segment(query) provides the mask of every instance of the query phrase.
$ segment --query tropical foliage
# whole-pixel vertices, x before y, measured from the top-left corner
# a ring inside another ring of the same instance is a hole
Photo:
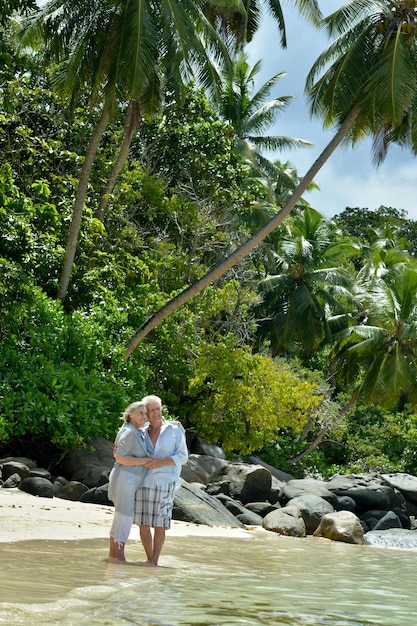
[[[152,3],[75,3],[56,0],[32,15],[25,33],[38,48],[16,52],[14,35],[3,36],[1,44],[8,61],[0,72],[0,454],[25,454],[34,446],[39,460],[55,461],[71,447],[88,443],[96,435],[113,438],[124,406],[148,392],[160,394],[170,414],[232,455],[256,454],[288,471],[318,473],[372,469],[417,471],[416,418],[416,354],[417,302],[416,225],[404,212],[382,206],[378,212],[350,208],[333,220],[327,220],[301,197],[314,175],[300,181],[296,170],[282,160],[282,149],[299,141],[265,133],[288,99],[269,96],[280,74],[256,91],[253,80],[259,65],[248,67],[243,45],[256,29],[262,3],[190,3],[190,14],[176,24],[181,28],[168,53],[163,15],[142,42],[151,57],[136,67],[119,37],[123,31],[122,9],[149,9]],[[325,22],[340,33],[341,48],[331,45],[311,71],[310,86],[313,109],[339,125],[336,144],[345,137],[355,141],[363,133],[373,134],[380,155],[392,140],[413,145],[408,87],[398,99],[403,123],[385,105],[378,114],[370,94],[381,89],[388,57],[394,59],[393,39],[397,41],[398,62],[392,65],[398,85],[411,58],[402,44],[406,30],[387,19],[384,2],[368,3],[354,1]],[[56,297],[83,170],[85,190],[65,306]],[[350,55],[366,53],[370,44],[366,81],[347,94],[342,68],[355,69]],[[208,35],[225,57],[217,98],[197,78],[217,78]],[[126,351],[132,336],[168,304],[170,316],[156,317],[153,332]],[[268,3],[285,39],[280,4]],[[317,15],[315,2],[297,2],[302,12]],[[113,45],[123,53],[121,67],[109,56]],[[262,148],[278,150],[277,159],[267,163]],[[144,76],[157,91],[136,89]],[[185,57],[178,53],[179,43],[189,42]],[[95,66],[90,51],[100,44]],[[69,40],[57,38],[58,23]],[[195,32],[189,34],[190,19],[195,19]],[[162,49],[152,50],[151,37]],[[413,25],[412,12],[403,21]],[[184,3],[171,3],[179,12]]]

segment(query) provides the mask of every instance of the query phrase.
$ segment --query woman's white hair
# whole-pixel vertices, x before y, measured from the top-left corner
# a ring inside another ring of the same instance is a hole
[[[131,421],[130,415],[131,417],[131,415],[136,413],[140,407],[144,407],[147,412],[147,407],[143,400],[141,401],[137,401],[130,404],[121,415],[120,419],[127,423]]]

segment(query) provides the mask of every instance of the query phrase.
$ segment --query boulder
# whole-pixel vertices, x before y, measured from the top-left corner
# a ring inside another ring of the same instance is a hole
[[[355,514],[349,511],[338,511],[333,513],[329,513],[324,516],[313,535],[327,538],[336,541],[355,544],[364,544],[364,531],[359,519]]]
[[[417,477],[411,475],[406,473],[393,473],[391,474],[381,474],[381,478],[385,481],[386,484],[392,488],[397,490],[403,495],[405,499],[417,504]]]
[[[389,511],[374,525],[373,530],[377,531],[380,530],[385,530],[393,528],[402,528],[401,522],[398,516],[392,511]]]
[[[246,504],[244,507],[262,517],[264,517],[270,512],[281,508],[280,504],[271,504],[268,502],[252,502]]]
[[[69,480],[76,480],[84,483],[89,487],[99,486],[108,482],[108,476],[114,464],[113,449],[113,443],[101,437],[96,437],[90,444],[85,447],[74,450],[68,453],[56,469],[55,474],[61,474]],[[104,479],[107,475],[107,481]]]
[[[323,516],[334,511],[333,506],[328,501],[321,497],[314,494],[303,494],[305,495],[297,496],[288,502],[287,506],[294,506],[300,511],[306,527],[306,533],[309,535],[313,534],[317,528]]]
[[[82,483],[75,481],[70,481],[63,485],[54,481],[54,495],[59,498],[72,501],[77,501],[81,500],[82,496],[88,491],[88,487]]]
[[[181,479],[181,487],[174,497],[173,520],[186,521],[192,523],[209,525],[214,526],[244,527],[244,524],[228,511],[218,499],[209,495],[204,490],[189,484]]]
[[[3,482],[2,483],[1,487],[4,488],[12,488],[19,487],[21,481],[21,477],[17,472],[9,476],[7,480]]]
[[[218,470],[211,476],[211,480],[207,486],[207,493],[211,495],[217,495],[222,493],[240,501],[244,504],[256,500],[265,500],[269,501],[272,496],[271,491],[272,478],[270,472],[261,466],[239,463],[229,463],[228,465]]]
[[[281,504],[286,505],[291,500],[296,497],[308,494],[320,497],[330,503],[334,509],[337,505],[337,496],[328,489],[326,482],[309,478],[305,479],[293,479],[284,484],[279,496],[279,500]]]
[[[327,488],[338,496],[349,496],[354,500],[358,511],[361,512],[373,509],[382,509],[387,511],[395,507],[406,508],[405,500],[401,493],[387,484],[378,474],[368,474],[360,475],[353,474],[344,476],[336,475],[327,481]]]
[[[19,489],[25,492],[35,496],[49,498],[53,498],[54,494],[54,490],[52,482],[45,478],[39,477],[27,477],[20,482]]]
[[[20,475],[21,480],[30,476],[30,469],[27,465],[15,460],[10,461],[6,462],[2,465],[2,478],[5,482],[11,476],[16,473]]]
[[[80,498],[80,502],[97,504],[109,506],[113,506],[113,502],[109,500],[108,495],[108,483],[99,487],[91,488],[84,492]]]
[[[207,485],[213,473],[226,466],[228,462],[222,459],[216,457],[196,454],[190,454],[188,459],[181,469],[181,476],[185,481],[190,483],[195,482],[200,482]]]
[[[306,533],[305,523],[301,515],[301,513],[297,507],[289,506],[268,513],[263,519],[262,526],[265,530],[271,531],[282,535],[294,537],[305,537]]]

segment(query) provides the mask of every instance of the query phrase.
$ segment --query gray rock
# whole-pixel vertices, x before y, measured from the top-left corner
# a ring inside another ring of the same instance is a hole
[[[338,511],[345,510],[353,512],[357,511],[356,510],[356,504],[354,499],[349,496],[337,496],[337,504],[334,508]]]
[[[6,462],[2,465],[2,478],[5,482],[11,476],[16,473],[18,473],[21,479],[26,478],[30,476],[30,469],[27,465],[22,463],[18,461],[13,460]]]
[[[72,451],[67,454],[57,469],[58,472],[70,480],[76,480],[84,483],[89,487],[98,486],[106,474],[108,475],[114,465],[113,448],[113,443],[101,437],[96,437],[93,441],[84,448],[77,449]]]
[[[247,526],[262,526],[263,518],[255,513],[245,509],[242,513],[237,513],[236,517],[240,522]]]
[[[108,497],[108,483],[106,484],[86,490],[80,498],[80,502],[97,504],[109,506],[113,506],[113,502],[110,501]]]
[[[228,465],[228,462],[220,458],[210,456],[194,454],[190,454],[188,460],[182,467],[181,472],[181,476],[185,481],[190,483],[195,482],[200,482],[207,485],[210,480],[210,477],[218,470]]]
[[[51,481],[52,483],[52,476],[48,469],[43,468],[39,468],[37,467],[35,468],[30,470],[30,476],[36,477],[40,477],[45,478]]]
[[[272,481],[270,472],[261,466],[239,463],[231,463],[212,474],[210,483],[207,486],[207,493],[211,495],[217,495],[222,493],[240,501],[244,504],[256,500],[270,500],[271,494],[271,487]]]
[[[398,516],[392,511],[388,511],[375,525],[372,529],[376,531],[379,530],[385,530],[393,528],[401,528],[401,522]]]
[[[280,504],[271,504],[268,502],[252,502],[246,504],[244,507],[262,517],[264,517],[270,512],[281,508]]]
[[[387,511],[395,507],[405,508],[405,500],[401,493],[387,484],[385,480],[378,474],[366,474],[362,475],[350,474],[352,475],[341,476],[337,475],[331,478],[327,483],[328,489],[340,496],[348,496],[353,498],[359,511],[364,511],[372,509],[383,509]]]
[[[35,496],[49,498],[53,498],[54,492],[53,484],[47,479],[39,477],[27,477],[20,482],[19,489],[25,492]]]
[[[328,489],[326,482],[308,478],[306,479],[297,479],[291,480],[284,484],[279,497],[280,503],[286,505],[291,500],[296,497],[309,494],[311,495],[315,495],[322,498],[331,504],[334,509],[337,505],[337,496]]]
[[[264,517],[262,523],[263,528],[269,531],[275,532],[282,535],[294,537],[305,537],[306,533],[306,529],[304,521],[298,508],[297,507],[289,506],[271,512]]]
[[[406,473],[395,473],[391,474],[381,474],[381,478],[385,481],[387,485],[401,492],[404,498],[414,503],[417,503],[417,477],[411,475]]]
[[[245,525],[229,512],[217,498],[211,496],[201,489],[196,488],[182,480],[181,481],[182,486],[176,494],[174,500],[173,515],[173,519],[181,521],[187,521],[193,523],[215,526],[242,527]]]
[[[262,466],[270,472],[272,476],[276,478],[280,483],[287,482],[296,478],[290,474],[280,470],[263,461],[262,459],[256,456],[250,456],[245,459],[248,463]]]
[[[21,477],[20,476],[17,472],[9,476],[7,480],[3,482],[2,483],[1,487],[4,488],[14,488],[19,486],[21,481]]]
[[[88,487],[82,483],[75,481],[70,481],[63,485],[57,484],[57,482],[54,483],[54,495],[59,498],[72,501],[79,501],[82,497],[88,490]]]
[[[11,462],[17,462],[27,466],[30,469],[34,469],[36,466],[36,462],[33,460],[27,457],[13,456],[7,456],[9,457],[4,457],[0,459],[0,466],[6,463]]]
[[[297,496],[288,502],[287,506],[296,506],[300,511],[306,527],[306,534],[313,534],[318,527],[323,516],[334,511],[334,509],[332,505],[321,497],[314,494],[303,494],[305,495]]]
[[[364,544],[364,533],[363,528],[358,517],[353,513],[349,511],[339,511],[332,513],[326,514],[322,519],[317,529],[314,533],[314,536],[321,536],[336,541],[355,544]]]

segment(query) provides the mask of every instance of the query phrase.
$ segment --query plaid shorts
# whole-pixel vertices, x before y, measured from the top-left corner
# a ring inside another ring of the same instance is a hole
[[[166,485],[150,487],[141,487],[136,491],[135,504],[135,509],[133,523],[139,525],[148,525],[152,527],[161,527],[170,528],[176,483],[172,482]]]

